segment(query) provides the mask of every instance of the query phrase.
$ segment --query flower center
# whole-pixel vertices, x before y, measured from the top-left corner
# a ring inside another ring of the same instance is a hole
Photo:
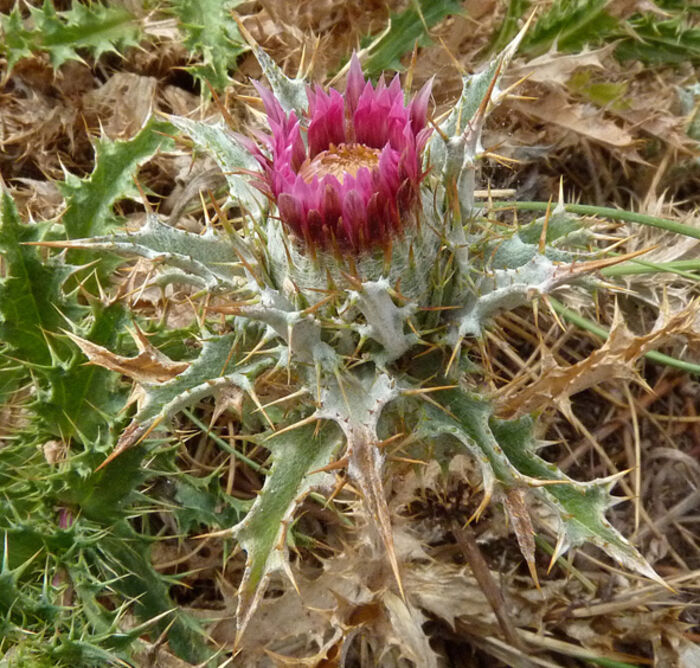
[[[321,178],[328,174],[335,176],[342,184],[347,173],[354,177],[361,168],[365,167],[371,170],[378,165],[381,153],[379,149],[373,148],[360,144],[342,144],[336,146],[331,144],[328,150],[320,152],[311,160],[306,160],[301,166],[298,173],[307,183],[311,183],[315,175]]]

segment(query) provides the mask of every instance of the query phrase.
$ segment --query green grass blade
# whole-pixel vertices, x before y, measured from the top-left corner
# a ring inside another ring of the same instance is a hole
[[[582,316],[574,311],[566,307],[557,300],[550,296],[548,298],[554,310],[566,320],[577,326],[598,336],[603,339],[607,339],[609,335],[608,330]],[[682,371],[696,375],[700,375],[700,364],[683,361],[656,351],[650,351],[644,354],[646,358],[653,362],[676,368]]]
[[[695,271],[700,271],[700,260],[685,260],[673,261],[662,263],[655,263],[637,259],[602,269],[600,273],[604,276],[609,277],[616,277],[630,275],[636,275],[652,273],[672,273],[691,280],[700,281],[700,275],[693,273]]]
[[[695,227],[667,219],[614,208],[589,205],[573,204],[563,204],[565,211],[579,215],[594,216],[616,220],[636,223],[657,228],[698,239],[700,239],[700,228]],[[546,212],[551,205],[547,202],[535,201],[519,201],[517,202],[493,202],[490,206],[495,210],[510,209],[529,211],[541,211]]]

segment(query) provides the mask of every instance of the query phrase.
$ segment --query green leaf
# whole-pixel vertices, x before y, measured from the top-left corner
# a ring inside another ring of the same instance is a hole
[[[11,196],[4,189],[0,197],[0,252],[4,259],[4,276],[0,282],[0,340],[4,354],[11,358],[33,366],[51,366],[55,356],[45,333],[58,331],[66,322],[60,313],[69,318],[76,318],[83,310],[69,307],[62,295],[61,286],[67,275],[65,268],[42,261],[38,249],[22,244],[37,240],[41,231],[38,225],[22,223]]]
[[[86,50],[96,59],[106,52],[117,52],[138,44],[141,32],[138,20],[123,7],[93,2],[87,5],[75,1],[69,10],[57,13],[51,0],[45,0],[42,8],[29,6],[32,28],[26,29],[17,5],[9,15],[0,14],[0,24],[3,34],[0,44],[0,52],[8,58],[8,72],[20,59],[42,52],[48,53],[53,67],[57,68],[69,60],[81,60],[78,50]]]
[[[24,58],[32,56],[33,47],[32,32],[25,29],[19,6],[16,3],[9,15],[0,14],[0,27],[2,27],[2,39],[0,42],[0,51],[7,59],[7,77],[17,62]]]
[[[287,114],[294,110],[299,118],[303,116],[309,105],[307,93],[308,85],[304,78],[289,78],[267,53],[256,44],[252,44],[251,49],[272,89],[276,98]]]
[[[239,55],[247,50],[231,13],[243,0],[172,0],[170,9],[177,17],[184,36],[183,44],[200,62],[187,68],[194,77],[203,83],[208,81],[216,90],[223,90],[230,82],[229,72],[234,66]],[[206,86],[202,85],[202,92],[207,91]]]
[[[206,397],[214,396],[223,391],[232,387],[238,388],[248,393],[256,400],[253,388],[256,376],[262,371],[275,364],[277,360],[270,356],[257,356],[253,362],[239,365],[243,356],[242,345],[245,335],[239,331],[206,339],[203,344],[202,351],[187,369],[170,380],[160,384],[143,384],[145,397],[141,408],[130,424],[120,437],[116,449],[107,461],[110,461],[127,448],[137,442],[163,421],[185,408]]]
[[[206,289],[211,292],[221,292],[235,290],[244,277],[234,243],[222,242],[222,238],[210,230],[203,235],[195,234],[161,223],[156,215],[149,213],[145,225],[135,232],[121,232],[110,235],[57,243],[57,246],[75,249],[105,251],[129,257],[141,257],[162,263],[175,269],[163,274],[159,281],[161,285],[178,282]]]
[[[541,55],[549,50],[555,42],[559,51],[579,51],[587,42],[597,42],[602,35],[609,36],[618,25],[618,21],[606,12],[608,0],[557,0],[547,11],[540,15],[535,24],[523,41],[523,50],[531,56]]]
[[[484,488],[484,500],[477,515],[485,508],[494,490],[496,481],[508,486],[514,485],[518,476],[496,440],[489,427],[490,407],[486,402],[477,400],[457,390],[436,392],[439,403],[448,410],[443,410],[431,404],[426,404],[424,417],[419,426],[419,435],[429,437],[447,433],[457,439],[476,460],[481,470]]]
[[[494,269],[476,279],[474,293],[466,295],[463,299],[463,305],[455,314],[456,323],[449,333],[449,340],[452,345],[457,345],[466,337],[474,337],[479,336],[491,317],[500,311],[511,310],[532,300],[534,296],[548,294],[561,285],[576,281],[582,276],[574,270],[575,266],[573,262],[567,265],[552,261],[547,255],[535,254],[522,265],[507,269]],[[529,249],[525,245],[523,249],[526,254]]]
[[[651,12],[632,17],[629,22],[632,34],[621,41],[615,51],[615,56],[620,60],[638,59],[648,65],[671,64],[681,65],[686,63],[696,65],[700,64],[700,28],[693,26],[688,16],[681,13],[666,20],[661,20]]]
[[[259,171],[260,166],[250,153],[242,147],[223,122],[212,124],[196,121],[178,116],[170,116],[171,123],[194,141],[196,147],[211,154],[225,176],[228,185],[230,202],[235,205],[239,204],[252,215],[254,219],[259,220],[267,210],[267,201],[260,191],[250,185],[249,178],[241,174],[242,170]]]
[[[405,54],[410,52],[417,41],[419,46],[426,46],[431,43],[428,30],[449,15],[462,13],[462,5],[455,0],[413,0],[412,6],[398,14],[392,14],[390,18],[391,23],[387,32],[383,33],[379,39],[372,43],[369,57],[363,62],[363,70],[367,76],[375,77],[385,70],[399,71],[403,69],[400,59]],[[369,42],[371,38],[364,38],[363,43]]]
[[[260,355],[252,362],[238,366],[243,356],[242,345],[243,338],[238,331],[205,339],[200,355],[191,364],[189,368],[171,380],[158,385],[145,385],[146,398],[141,409],[135,419],[142,423],[174,414],[182,407],[189,405],[226,387],[235,386],[247,391],[251,390],[254,377],[276,361],[270,357]]]
[[[8,392],[21,381],[32,381],[36,390],[30,407],[37,419],[33,426],[40,425],[44,434],[68,439],[74,436],[93,444],[108,437],[109,424],[123,407],[125,395],[119,387],[117,375],[95,367],[86,367],[74,346],[66,342],[60,331],[74,321],[77,328],[84,328],[95,342],[114,346],[125,322],[125,315],[121,306],[115,305],[106,308],[97,303],[92,308],[78,304],[76,295],[66,296],[61,288],[74,269],[56,259],[42,260],[38,249],[24,244],[37,238],[40,228],[36,225],[22,223],[10,196],[3,192],[0,207],[0,251],[5,261],[5,276],[0,283],[0,337],[3,342],[0,355],[6,359],[1,373]]]
[[[129,525],[124,522],[113,527],[110,533],[95,550],[94,558],[98,559],[119,575],[111,585],[124,599],[133,601],[136,613],[142,621],[148,621],[171,610],[172,615],[167,615],[154,624],[154,633],[158,635],[166,630],[169,643],[177,655],[192,663],[200,663],[207,660],[213,654],[207,647],[205,633],[194,619],[174,606],[163,578],[152,566],[145,540],[133,531]]]
[[[560,51],[580,51],[586,44],[597,45],[603,43],[616,42],[615,57],[619,60],[637,59],[649,65],[690,63],[697,64],[700,60],[700,30],[694,24],[690,16],[691,6],[685,3],[668,2],[662,13],[669,18],[659,19],[660,12],[653,5],[622,20],[615,17],[607,11],[609,4],[606,0],[557,0],[548,10],[542,13],[523,43],[523,51],[531,56],[541,55],[554,46]]]
[[[452,217],[446,236],[455,250],[458,264],[463,271],[468,270],[468,254],[463,222],[473,215],[475,182],[475,163],[481,150],[481,137],[485,120],[490,108],[499,103],[504,93],[500,89],[499,85],[506,68],[516,53],[525,34],[526,24],[500,54],[491,60],[482,71],[471,75],[464,75],[461,95],[445,120],[441,123],[439,132],[433,133],[423,162],[436,174],[440,174],[445,185],[456,185],[456,201],[450,206],[459,206],[460,215]]]
[[[118,460],[97,471],[94,467],[98,461],[93,453],[87,453],[83,456],[77,455],[72,458],[70,468],[56,477],[56,481],[62,484],[59,494],[62,503],[70,507],[77,506],[85,517],[98,523],[105,524],[119,520],[130,503],[136,501],[138,497],[135,490],[152,475],[143,466],[142,462],[146,453],[144,448],[133,448],[122,455]]]
[[[172,143],[168,136],[174,132],[171,125],[151,118],[141,131],[131,139],[122,141],[98,140],[96,144],[96,163],[92,174],[86,179],[80,179],[71,174],[66,174],[66,181],[59,186],[66,199],[66,209],[62,221],[68,238],[79,238],[105,233],[113,223],[112,206],[118,199],[137,197],[138,193],[134,181],[138,167],[160,150],[166,150]]]
[[[662,581],[643,557],[605,518],[605,511],[619,501],[610,495],[610,487],[615,483],[616,477],[583,483],[576,482],[534,453],[537,446],[532,432],[533,424],[531,418],[525,417],[518,420],[509,421],[491,420],[491,427],[496,438],[514,467],[522,474],[536,480],[562,481],[567,484],[548,485],[538,491],[539,495],[544,496],[557,511],[564,535],[564,542],[559,551],[560,554],[570,547],[589,542],[594,544],[625,567],[639,572],[653,580]]]
[[[39,390],[37,401],[32,408],[48,431],[67,440],[73,436],[93,448],[101,445],[105,447],[112,438],[109,430],[115,423],[126,402],[127,394],[120,381],[119,375],[102,368],[84,365],[82,357],[75,348],[68,360],[57,362],[44,374],[49,384],[48,390]],[[105,308],[100,304],[95,304],[92,308],[87,336],[95,343],[117,347],[120,335],[124,333],[128,320],[122,306],[117,303]]]
[[[530,5],[530,0],[509,0],[507,10],[502,22],[498,30],[491,39],[487,51],[491,53],[499,52],[507,46],[507,45],[517,33],[519,29],[518,23],[525,14]]]
[[[242,502],[234,497],[223,494],[219,484],[219,471],[216,471],[206,478],[186,477],[178,477],[174,479],[176,507],[172,511],[177,520],[180,531],[184,533],[189,533],[194,529],[203,526],[207,529],[228,527],[241,520],[247,502]]]
[[[287,568],[287,549],[285,537],[295,509],[312,489],[319,487],[330,487],[333,483],[333,476],[325,472],[312,472],[329,465],[344,440],[339,429],[327,422],[317,433],[313,424],[276,436],[272,433],[266,444],[270,449],[273,465],[262,490],[245,519],[231,531],[247,554],[246,569],[239,591],[239,600],[237,614],[239,636],[245,629],[262,595],[265,581],[273,571]]]
[[[423,431],[429,433],[447,433],[457,438],[478,461],[484,474],[485,497],[497,485],[501,490],[526,489],[530,495],[538,497],[554,510],[559,526],[555,527],[560,537],[556,552],[557,557],[571,547],[591,542],[628,569],[634,570],[658,582],[660,578],[643,557],[605,518],[605,512],[618,501],[610,495],[610,489],[617,478],[601,479],[583,483],[574,481],[535,453],[537,445],[532,432],[532,419],[526,418],[503,422],[492,417],[490,405],[485,401],[472,397],[459,389],[441,391],[433,395],[445,410],[429,405],[425,408],[430,420],[420,425]],[[542,481],[554,481],[558,484],[541,485]]]

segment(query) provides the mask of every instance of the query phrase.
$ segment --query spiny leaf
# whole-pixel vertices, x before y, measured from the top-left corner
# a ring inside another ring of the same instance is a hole
[[[219,478],[219,469],[206,477],[182,476],[174,476],[170,479],[175,488],[174,497],[176,504],[171,510],[177,521],[179,530],[183,533],[190,533],[200,527],[227,528],[239,522],[250,509],[252,502],[247,500],[243,501],[235,497],[222,494]]]
[[[489,53],[498,52],[507,46],[510,41],[518,32],[518,22],[530,6],[530,0],[509,0],[507,10],[499,29],[494,34],[490,41],[488,48]]]
[[[5,272],[0,285],[0,336],[5,354],[31,365],[51,366],[53,360],[52,351],[47,341],[46,332],[57,331],[66,323],[61,314],[69,318],[75,318],[84,313],[84,309],[68,305],[61,294],[61,285],[68,273],[60,266],[42,261],[36,248],[22,245],[26,242],[37,240],[41,229],[35,224],[23,224],[11,197],[4,189],[0,197],[0,251],[4,259]]]
[[[240,331],[205,339],[200,355],[182,372],[165,383],[148,383],[142,380],[143,398],[138,413],[121,436],[114,451],[99,467],[104,467],[127,449],[139,441],[164,420],[205,397],[213,396],[232,387],[236,387],[252,394],[255,379],[259,373],[274,364],[277,360],[269,356],[259,356],[252,362],[238,366],[244,355],[241,345],[243,338]]]
[[[194,619],[174,606],[168,594],[168,588],[164,580],[155,570],[150,561],[145,541],[124,522],[114,526],[110,533],[94,551],[94,558],[100,560],[103,568],[109,568],[120,575],[111,586],[125,599],[133,601],[136,613],[141,620],[147,621],[160,616],[160,621],[154,625],[154,631],[159,634],[167,631],[167,637],[170,645],[178,655],[193,663],[201,663],[210,657],[212,653],[206,644],[205,633]],[[172,614],[162,616],[166,611]]]
[[[536,443],[532,434],[532,422],[530,418],[510,421],[500,421],[492,418],[492,407],[487,402],[470,396],[460,389],[451,389],[434,395],[444,410],[428,405],[425,410],[430,419],[421,424],[421,430],[427,433],[449,433],[461,441],[476,458],[485,474],[484,485],[487,497],[496,482],[506,493],[514,489],[528,490],[528,494],[539,497],[556,510],[561,538],[559,554],[571,547],[587,542],[594,544],[626,567],[637,571],[659,582],[660,578],[643,557],[605,518],[605,511],[616,502],[608,491],[615,479],[598,480],[584,483],[576,482],[535,454]]]
[[[466,297],[466,305],[456,313],[457,327],[453,330],[451,342],[457,346],[465,336],[478,336],[490,317],[500,310],[511,309],[526,303],[537,295],[547,294],[560,285],[580,278],[580,273],[573,271],[574,265],[570,265],[570,270],[549,260],[545,255],[536,255],[520,267],[509,269],[497,269],[479,279],[475,287],[474,293]]]
[[[187,362],[174,362],[161,353],[158,349],[152,346],[139,330],[134,336],[140,351],[136,357],[126,357],[116,354],[93,342],[75,335],[69,334],[71,340],[75,342],[92,363],[128,376],[137,382],[152,383],[164,382],[173,378],[187,369],[189,365]]]
[[[124,398],[117,386],[115,377],[107,375],[101,370],[83,368],[74,351],[59,335],[68,322],[83,322],[91,337],[98,342],[115,344],[123,313],[120,306],[105,308],[98,304],[90,308],[78,304],[76,295],[66,296],[61,286],[75,268],[62,264],[57,260],[42,261],[37,249],[23,243],[35,240],[40,228],[32,224],[22,224],[10,195],[3,191],[0,206],[0,250],[5,260],[5,275],[0,284],[0,333],[3,343],[0,353],[6,360],[2,375],[8,375],[8,389],[32,372],[37,393],[31,407],[47,434],[68,439],[74,435],[95,442],[100,431],[106,436],[105,416],[114,416],[122,406]],[[24,365],[24,373],[8,362]]]
[[[266,199],[259,191],[250,185],[250,179],[241,173],[247,171],[259,171],[259,165],[249,152],[242,147],[223,122],[212,124],[196,121],[178,116],[170,116],[171,123],[194,141],[196,147],[211,154],[224,174],[228,184],[230,204],[239,204],[257,220],[267,209]]]
[[[158,282],[162,285],[175,282],[196,286],[215,292],[235,289],[241,281],[242,273],[238,255],[233,244],[222,243],[219,237],[211,232],[201,235],[187,232],[160,222],[156,215],[148,214],[145,226],[132,233],[126,232],[105,236],[62,242],[45,242],[47,246],[74,249],[107,251],[129,257],[142,257],[176,268],[162,276]]]
[[[201,82],[203,93],[208,90],[204,84],[208,81],[216,90],[223,90],[230,82],[229,72],[235,64],[237,58],[246,48],[231,13],[234,8],[241,4],[241,0],[172,0],[170,9],[177,17],[185,36],[183,42],[184,46],[202,62],[188,67],[193,76]]]
[[[274,570],[288,569],[287,556],[286,534],[295,509],[313,488],[332,486],[333,476],[328,473],[318,471],[329,464],[344,441],[338,429],[330,424],[326,424],[316,434],[314,424],[281,434],[268,441],[273,463],[262,490],[245,519],[231,531],[247,554],[246,569],[239,591],[237,639],[243,634],[263,593],[265,581]]]
[[[105,446],[113,439],[109,429],[115,425],[126,400],[126,392],[117,375],[110,373],[104,369],[84,365],[81,357],[73,350],[66,360],[57,361],[45,373],[48,384],[47,390],[38,388],[36,403],[31,407],[50,432],[67,440],[73,436],[90,447]],[[125,311],[119,303],[106,307],[94,303],[89,319],[84,320],[85,333],[92,341],[117,347],[127,319]]]
[[[523,41],[523,49],[533,56],[544,53],[556,42],[558,50],[569,51],[580,50],[588,41],[596,41],[600,34],[609,34],[618,25],[618,21],[606,12],[607,0],[557,0],[548,10],[540,16]]]
[[[385,278],[378,281],[367,281],[362,284],[362,289],[358,292],[350,291],[351,300],[356,303],[366,319],[367,323],[362,329],[362,333],[376,340],[384,347],[385,353],[382,363],[386,363],[397,359],[416,342],[415,334],[406,334],[404,330],[406,319],[415,311],[415,307],[411,304],[401,307],[396,306],[388,293],[389,283]]]
[[[482,71],[471,75],[463,75],[463,88],[459,99],[446,119],[440,125],[441,132],[448,137],[453,137],[470,129],[470,123],[474,120],[477,113],[482,106],[499,102],[499,91],[497,87],[508,65],[517,51],[526,33],[524,27],[497,57],[493,58]],[[435,134],[430,142],[431,154],[431,160],[434,147],[442,140],[440,134]]]
[[[617,500],[610,495],[609,489],[616,478],[581,483],[573,481],[554,466],[535,454],[536,443],[532,433],[532,420],[527,417],[519,420],[507,421],[491,420],[491,428],[506,455],[520,473],[536,480],[551,480],[564,481],[570,484],[552,484],[530,490],[548,501],[557,511],[564,540],[559,549],[559,555],[573,546],[591,542],[625,567],[638,572],[658,582],[664,583],[644,558],[605,518],[605,513]]]
[[[137,168],[160,150],[165,149],[172,144],[167,135],[172,134],[172,125],[151,118],[141,131],[131,139],[124,141],[112,141],[101,139],[96,142],[96,165],[91,175],[84,181],[71,174],[66,174],[66,180],[60,187],[66,199],[67,207],[62,220],[68,238],[74,239],[105,233],[113,222],[111,206],[119,199],[137,197],[138,191],[135,185],[134,178]]]
[[[475,161],[481,150],[481,137],[486,116],[491,106],[499,103],[504,94],[499,87],[505,69],[515,55],[529,26],[528,21],[506,48],[479,73],[471,75],[464,75],[461,96],[430,141],[423,161],[427,168],[429,163],[436,174],[441,174],[450,207],[455,212],[445,236],[454,248],[458,265],[466,272],[468,265],[468,252],[463,223],[471,216],[474,203],[475,177]]]
[[[622,39],[615,51],[615,56],[621,61],[637,59],[649,65],[666,64],[674,64],[678,65],[689,63],[696,65],[700,62],[700,29],[690,21],[690,16],[680,13],[665,20],[660,20],[654,13],[635,15],[629,22],[633,35]]]
[[[45,0],[42,7],[29,7],[33,28],[26,28],[17,4],[9,15],[0,14],[3,37],[0,41],[0,52],[8,58],[8,73],[19,60],[41,52],[47,52],[55,69],[68,60],[81,60],[78,50],[85,49],[96,58],[106,52],[116,52],[138,44],[140,35],[140,25],[133,15],[121,6],[107,6],[95,1],[87,5],[77,2],[72,3],[71,9],[57,13],[51,0]]]
[[[221,388],[233,385],[249,390],[257,374],[277,361],[267,356],[259,356],[252,362],[240,364],[246,352],[243,348],[243,338],[239,332],[230,333],[205,339],[199,356],[193,360],[187,369],[169,381],[157,384],[145,384],[146,396],[143,407],[134,420],[141,423],[171,415],[183,406],[190,405],[201,398],[215,394]]]
[[[395,550],[390,516],[382,480],[383,455],[378,446],[377,425],[385,406],[399,395],[395,380],[386,373],[364,369],[356,373],[338,373],[335,378],[328,380],[322,392],[320,405],[314,415],[325,419],[332,420],[341,428],[347,440],[347,468],[349,477],[362,493],[363,502],[372,526],[382,543],[399,589],[403,597],[403,590],[398,559]]]
[[[697,339],[698,335],[695,324],[700,305],[697,301],[689,304],[687,308],[667,317],[666,321],[649,333],[641,336],[634,336],[624,324],[620,311],[616,308],[613,326],[609,336],[604,345],[576,364],[567,367],[561,366],[550,356],[546,358],[541,376],[536,380],[520,390],[504,393],[498,399],[500,417],[512,417],[540,411],[551,405],[570,415],[569,397],[578,392],[608,380],[625,378],[642,382],[634,367],[634,363],[651,348],[659,346],[666,340],[677,335],[685,335]]]
[[[427,30],[449,15],[462,13],[462,7],[460,3],[454,0],[414,0],[411,7],[398,14],[392,14],[389,30],[376,41],[372,43],[371,54],[364,62],[363,67],[365,74],[371,77],[379,76],[383,70],[390,70],[401,71],[403,67],[400,60],[413,46],[417,42],[419,46],[428,46],[431,42]],[[368,37],[363,40],[363,45],[372,39]]]
[[[437,404],[426,404],[424,408],[425,414],[417,430],[420,437],[432,437],[442,434],[449,434],[458,440],[476,461],[481,470],[484,493],[483,499],[473,516],[477,519],[488,505],[494,492],[496,481],[507,487],[515,487],[519,477],[500,447],[489,427],[490,408],[487,403],[464,395],[460,390],[435,392],[440,400]]]
[[[609,10],[609,3],[604,0],[557,0],[548,10],[542,13],[523,43],[523,51],[529,55],[537,55],[547,52],[554,44],[561,51],[579,51],[587,44],[616,43],[615,55],[618,60],[638,59],[647,64],[675,64],[700,62],[700,30],[693,23],[690,17],[690,7],[682,2],[657,10],[652,3],[625,19],[614,17]],[[668,18],[659,19],[660,12]]]

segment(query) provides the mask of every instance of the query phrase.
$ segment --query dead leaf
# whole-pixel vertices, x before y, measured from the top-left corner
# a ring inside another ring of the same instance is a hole
[[[95,112],[106,135],[111,139],[127,139],[132,137],[140,131],[151,114],[156,89],[157,81],[154,77],[148,77],[126,72],[116,72],[101,87],[88,93],[82,98],[86,108]]]
[[[527,77],[531,81],[547,84],[558,84],[563,85],[567,83],[571,76],[577,69],[592,67],[604,69],[603,60],[610,55],[616,44],[611,44],[597,50],[586,50],[579,53],[563,54],[553,49],[546,53],[516,67],[511,67],[508,81],[514,82],[523,77]]]
[[[545,123],[551,123],[602,144],[617,148],[631,148],[635,142],[635,137],[629,132],[604,116],[602,111],[590,105],[571,103],[564,91],[558,89],[550,91],[539,97],[536,101],[526,102],[521,101],[515,102],[513,106],[521,113],[534,118]]]
[[[68,448],[66,444],[57,440],[49,440],[43,444],[42,449],[46,462],[52,466],[64,461],[68,453]]]
[[[126,357],[113,353],[107,349],[71,333],[65,332],[80,348],[89,359],[91,364],[101,366],[129,377],[138,383],[153,384],[163,383],[175,377],[186,370],[190,364],[186,362],[174,362],[154,347],[137,327],[132,335],[141,352],[135,357]]]
[[[510,489],[505,496],[505,505],[517,539],[520,550],[527,563],[528,569],[536,587],[539,589],[539,582],[535,562],[535,541],[534,537],[535,533],[525,499],[524,491],[519,489]]]
[[[234,385],[222,387],[216,394],[214,409],[211,420],[214,424],[224,412],[230,410],[240,418],[242,417],[242,410],[243,404],[246,394],[242,389]]]
[[[48,220],[58,215],[64,207],[64,199],[56,184],[49,181],[19,177],[13,180],[22,186],[12,190],[12,196],[21,214],[27,218],[32,217],[37,220]]]
[[[633,366],[642,355],[676,335],[686,335],[697,340],[696,320],[700,311],[700,301],[694,301],[685,309],[667,317],[665,322],[646,335],[636,336],[627,328],[617,307],[609,337],[604,344],[587,358],[571,366],[564,367],[558,364],[551,355],[543,354],[541,375],[534,383],[521,389],[515,384],[512,391],[507,390],[497,398],[497,412],[500,417],[512,418],[542,410],[549,406],[555,406],[566,414],[570,413],[569,397],[585,389],[610,379],[629,379],[646,385]]]

